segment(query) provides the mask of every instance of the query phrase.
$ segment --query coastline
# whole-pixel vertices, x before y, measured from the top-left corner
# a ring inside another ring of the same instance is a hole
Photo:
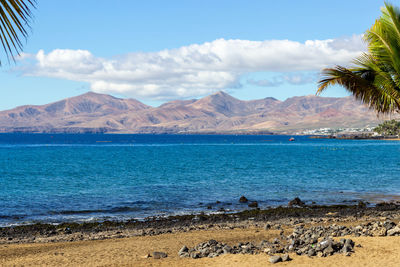
[[[329,139],[348,140],[374,140],[393,141],[399,141],[400,139],[400,138],[393,136],[373,136],[369,134],[342,134],[338,135],[309,135],[308,138],[313,139]]]
[[[24,216],[20,215],[12,215],[0,217],[0,231],[2,229],[23,227],[27,229],[35,225],[40,225],[44,226],[49,225],[100,225],[104,223],[111,225],[122,224],[126,223],[130,225],[155,221],[162,221],[167,222],[171,220],[186,218],[192,218],[197,216],[211,218],[229,216],[238,216],[245,219],[246,214],[265,213],[280,213],[274,211],[283,210],[290,210],[291,208],[285,200],[280,201],[273,204],[252,199],[245,202],[236,201],[232,200],[227,202],[217,200],[213,202],[199,202],[191,209],[179,210],[169,213],[155,213],[145,216],[135,216],[122,213],[125,211],[129,212],[130,208],[125,206],[114,208],[107,210],[96,209],[92,210],[70,210],[52,211],[46,216],[40,219],[30,219],[24,220]],[[392,193],[390,194],[385,194],[378,192],[350,192],[338,191],[336,193],[341,195],[344,199],[339,201],[317,202],[309,200],[301,199],[307,209],[328,209],[335,208],[342,209],[356,207],[361,203],[367,207],[374,208],[384,203],[395,204],[400,204],[400,195]],[[121,214],[107,213],[121,210]],[[68,215],[65,217],[52,217],[59,216]],[[72,217],[67,216],[72,215]]]
[[[288,253],[293,261],[280,263],[283,266],[342,266],[394,266],[400,259],[400,236],[380,236],[380,231],[370,230],[376,222],[400,224],[400,203],[382,203],[374,207],[366,207],[362,203],[358,205],[348,206],[344,205],[328,206],[281,207],[267,210],[254,210],[228,215],[191,215],[170,217],[165,219],[156,219],[140,222],[112,222],[77,224],[19,226],[0,229],[0,265],[23,265],[60,266],[75,265],[102,266],[106,265],[133,266],[263,266],[268,265],[271,253],[264,251],[252,254],[243,253],[221,255],[213,258],[207,257],[198,259],[178,257],[178,251],[184,245],[192,247],[212,239],[232,245],[241,242],[251,242],[255,244],[289,235],[296,228],[322,227],[334,239],[339,241],[340,234],[329,233],[330,229],[352,228],[348,235],[357,245],[350,257],[343,254],[337,254],[327,257],[298,255],[294,253]],[[161,251],[167,254],[166,258],[157,259],[152,256],[153,251]]]
[[[231,227],[238,224],[241,228],[259,224],[267,221],[290,225],[299,218],[312,221],[314,219],[318,221],[329,218],[329,221],[344,221],[353,220],[365,216],[372,218],[387,217],[388,215],[400,218],[400,202],[382,202],[372,207],[368,207],[364,202],[360,202],[356,205],[310,205],[287,207],[280,206],[275,208],[263,209],[256,208],[232,213],[223,212],[214,214],[191,214],[162,217],[150,217],[144,220],[109,221],[76,223],[78,222],[65,222],[57,224],[41,223],[3,227],[0,227],[0,244],[57,242],[107,239],[112,238],[119,238],[137,236],[155,235],[178,232],[184,232],[199,229],[208,229],[210,225],[216,226]]]

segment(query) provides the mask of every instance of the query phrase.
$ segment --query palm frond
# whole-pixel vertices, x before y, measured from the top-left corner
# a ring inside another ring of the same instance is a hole
[[[15,57],[22,51],[23,43],[21,39],[26,38],[28,34],[27,30],[32,19],[32,9],[36,7],[36,0],[0,0],[0,40],[6,54],[7,60],[10,61],[10,59],[15,60]]]
[[[375,71],[366,69],[362,71],[359,69],[355,70],[351,70],[341,66],[335,66],[337,67],[324,69],[322,72],[322,78],[319,82],[319,86],[317,94],[320,94],[329,87],[335,85],[343,86],[346,90],[352,93],[355,98],[369,105],[369,107],[376,110],[380,113],[388,113],[400,109],[400,95],[396,90],[392,90],[390,85],[380,86],[376,86],[376,81],[379,79],[384,79],[376,75]]]
[[[389,3],[385,3],[385,7],[383,7],[381,16],[364,35],[364,39],[368,46],[368,52],[353,60],[354,67],[346,68],[339,66],[322,70],[322,77],[319,82],[318,95],[332,85],[338,85],[342,86],[348,91],[352,93],[354,97],[369,105],[373,109],[380,113],[387,113],[396,111],[400,111],[400,10]]]

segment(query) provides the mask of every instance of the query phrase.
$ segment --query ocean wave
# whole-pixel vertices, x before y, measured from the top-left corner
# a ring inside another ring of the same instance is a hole
[[[47,212],[51,215],[65,215],[84,214],[99,214],[97,213],[106,214],[121,213],[134,212],[148,210],[150,208],[136,207],[120,206],[122,207],[114,207],[110,209],[106,209],[80,210],[71,210],[51,211]]]

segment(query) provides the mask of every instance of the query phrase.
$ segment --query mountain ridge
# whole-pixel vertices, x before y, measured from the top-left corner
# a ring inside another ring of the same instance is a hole
[[[385,117],[379,118],[375,113],[351,97],[336,98],[332,97],[322,97],[313,95],[292,97],[283,101],[270,97],[254,100],[240,100],[222,91],[198,99],[169,101],[157,107],[148,106],[135,99],[124,99],[104,94],[90,92],[43,105],[28,105],[20,106],[10,110],[0,111],[0,132],[75,133],[91,132],[96,133],[238,133],[265,132],[294,132],[299,130],[326,127],[334,128],[343,127],[363,127],[380,123]]]

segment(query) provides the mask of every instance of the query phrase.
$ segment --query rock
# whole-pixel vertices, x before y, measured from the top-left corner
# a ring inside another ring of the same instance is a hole
[[[258,202],[256,201],[254,201],[250,203],[249,202],[248,207],[254,208],[257,208],[258,206]]]
[[[386,229],[387,230],[393,229],[396,225],[394,222],[390,221],[385,221],[383,224],[383,225]]]
[[[324,252],[324,253],[328,255],[332,255],[335,251],[331,245],[330,245],[322,251]]]
[[[151,257],[150,253],[149,255],[148,253],[147,255],[140,257],[146,259]]]
[[[273,264],[277,263],[282,261],[282,260],[281,256],[272,256],[269,258],[269,262]]]
[[[387,235],[390,236],[399,235],[400,233],[400,227],[398,226],[395,227],[387,231]]]
[[[297,197],[293,199],[294,200],[289,201],[288,205],[289,207],[298,206],[302,207],[306,205],[305,204],[302,200],[301,202],[301,199]]]
[[[271,229],[271,225],[268,223],[266,223],[266,225],[264,227],[265,230]]]
[[[292,260],[288,254],[285,254],[281,256],[281,258],[283,262],[287,261],[291,261]]]
[[[167,253],[161,252],[153,252],[153,258],[156,259],[166,258],[167,257]]]
[[[379,228],[372,232],[372,235],[375,236],[386,236],[387,232],[386,228],[382,227],[383,228]]]
[[[245,196],[241,196],[239,200],[240,203],[247,203],[248,201],[248,200]]]
[[[190,252],[190,257],[194,259],[199,258],[200,258],[201,254],[199,251],[195,251],[191,253]]]
[[[249,247],[245,246],[243,248],[242,246],[241,252],[245,254],[248,254],[251,250]]]
[[[179,254],[179,257],[183,258],[187,258],[191,256],[190,255],[188,252],[184,252],[186,253]]]
[[[356,231],[362,231],[363,227],[360,225],[357,226],[353,229]]]
[[[271,255],[272,254],[276,251],[275,250],[271,248],[266,248],[262,251],[264,251],[264,253]]]
[[[351,252],[352,251],[352,247],[348,245],[345,244],[342,248],[341,250],[343,254],[344,252],[345,254]]]
[[[351,248],[353,248],[355,244],[353,240],[351,239],[346,239],[344,245],[346,245],[350,247]]]
[[[203,248],[205,249],[200,250],[201,256],[205,257],[209,255],[211,253],[211,249],[206,247],[207,248]]]
[[[218,244],[219,243],[215,240],[212,239],[208,241],[208,245],[210,246],[214,246]]]
[[[323,250],[328,247],[332,245],[332,240],[328,239],[326,240],[324,240],[319,243],[320,248]]]
[[[307,254],[309,257],[315,256],[316,255],[316,251],[314,249],[310,249]]]
[[[179,250],[178,255],[184,254],[182,253],[186,253],[190,250],[185,246],[184,246]]]
[[[209,258],[213,258],[219,256],[218,253],[212,253],[208,254],[208,256]]]
[[[302,255],[307,253],[308,249],[308,247],[304,247],[298,250],[297,251],[296,253],[299,255]]]
[[[227,245],[223,247],[223,253],[226,254],[231,253],[232,249],[230,246]]]

